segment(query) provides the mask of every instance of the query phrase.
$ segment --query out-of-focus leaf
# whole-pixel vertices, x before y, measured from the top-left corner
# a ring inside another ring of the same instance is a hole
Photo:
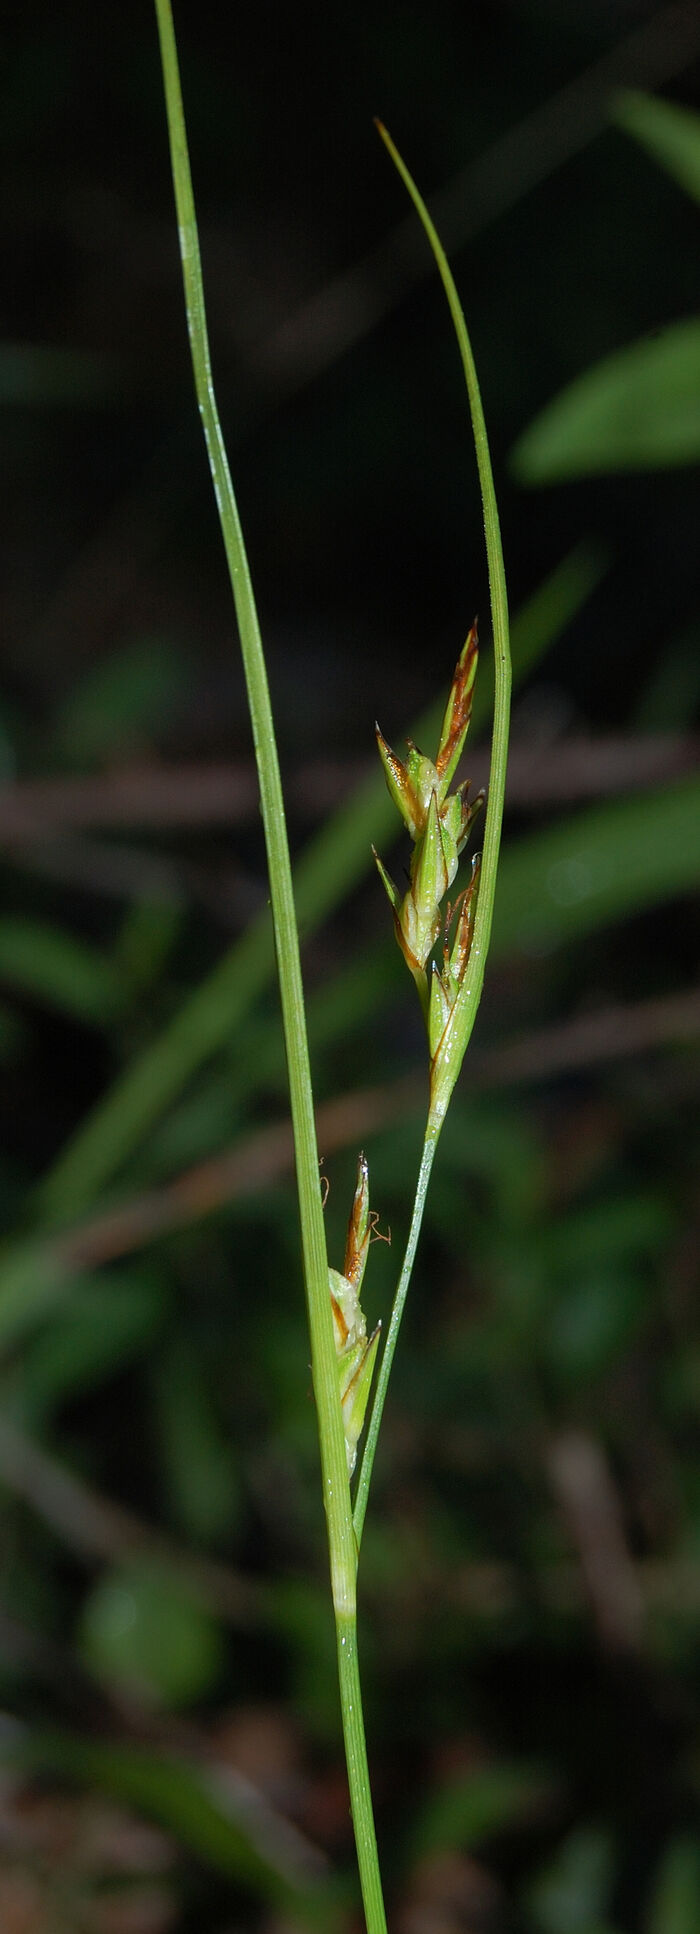
[[[537,485],[585,475],[681,465],[700,459],[700,320],[693,318],[664,327],[659,333],[620,350],[580,376],[544,409],[518,440],[511,454],[511,470],[520,484]]]
[[[229,1065],[222,1057],[223,1063],[204,1073],[197,1084],[192,1084],[154,1130],[139,1158],[140,1173],[146,1181],[159,1181],[215,1152],[241,1132],[244,1116],[239,1105],[237,1092],[242,1080],[241,1068]],[[265,1027],[255,1017],[246,1030],[245,1063],[247,1059],[250,1034],[261,1047],[263,1062],[259,1092],[264,1095],[266,1083],[279,1093],[284,1051],[280,1028],[271,1023]],[[252,1083],[252,1073],[243,1090],[247,1097]]]
[[[529,1890],[529,1900],[538,1934],[602,1934],[612,1886],[614,1859],[611,1839],[603,1830],[590,1827],[574,1832],[563,1843]]]
[[[0,981],[26,996],[59,1010],[84,1024],[101,1027],[109,1024],[118,1016],[124,1005],[124,990],[121,978],[108,958],[93,947],[60,929],[41,920],[17,917],[0,920]]]
[[[647,1925],[647,1934],[687,1934],[700,1927],[700,1841],[696,1836],[675,1839],[665,1853],[655,1880]]]
[[[568,818],[565,822],[509,846],[502,857],[494,916],[494,948],[502,955],[512,949],[544,951],[693,888],[700,878],[700,782],[694,777],[674,787],[608,803]]]
[[[63,704],[55,726],[55,742],[60,756],[72,764],[89,765],[133,753],[145,744],[157,743],[191,684],[191,664],[179,646],[169,639],[147,636],[131,642],[117,654],[90,668]]]
[[[81,1616],[81,1646],[90,1667],[111,1684],[142,1698],[170,1707],[187,1705],[210,1690],[219,1673],[223,1656],[221,1637],[214,1621],[171,1571],[144,1558],[103,1574],[87,1598]]]
[[[629,90],[615,95],[612,105],[612,119],[622,128],[638,140],[641,144],[696,200],[700,201],[700,116],[687,108],[647,95],[641,91]]]
[[[478,1848],[495,1835],[512,1830],[529,1819],[552,1795],[552,1784],[539,1767],[502,1762],[472,1772],[452,1781],[431,1795],[422,1811],[412,1821],[410,1827],[411,1857],[420,1858],[445,1850],[470,1850]]]
[[[546,1168],[542,1149],[534,1133],[532,1123],[524,1118],[521,1110],[499,1097],[479,1095],[476,1103],[458,1090],[452,1103],[443,1133],[441,1166],[446,1184],[441,1222],[443,1239],[457,1256],[462,1252],[463,1230],[454,1217],[454,1188],[461,1185],[464,1175],[487,1182],[490,1193],[491,1212],[500,1230],[514,1227],[519,1237],[540,1211],[546,1187]],[[434,1211],[440,1184],[440,1173],[434,1176],[426,1208],[428,1219]]]
[[[163,1310],[163,1297],[160,1282],[144,1268],[132,1267],[130,1271],[110,1269],[109,1275],[83,1277],[74,1287],[66,1308],[56,1312],[51,1323],[24,1349],[21,1368],[22,1415],[35,1425],[68,1398],[90,1390],[147,1347],[161,1322]]]
[[[6,1765],[30,1773],[52,1776],[99,1789],[136,1808],[171,1834],[202,1863],[285,1912],[296,1927],[331,1934],[341,1925],[338,1904],[330,1883],[311,1874],[312,1853],[282,1818],[272,1813],[260,1796],[221,1771],[196,1767],[183,1759],[113,1742],[105,1744],[55,1732],[32,1732],[10,1724],[0,1733],[0,1757]]]
[[[620,1260],[635,1260],[646,1255],[654,1256],[670,1238],[674,1226],[669,1204],[651,1193],[620,1195],[569,1214],[559,1222],[549,1221],[544,1240],[548,1263],[566,1276],[577,1270],[616,1264]]]
[[[133,990],[140,993],[157,982],[163,973],[181,928],[183,909],[177,901],[155,903],[151,900],[135,900],[126,913],[114,950],[114,958]]]
[[[49,1243],[29,1240],[8,1247],[0,1257],[0,1353],[12,1347],[18,1338],[24,1335],[52,1311],[57,1303],[70,1295],[77,1272],[66,1269],[56,1250]]]
[[[556,1299],[552,1298],[543,1329],[543,1342],[547,1359],[559,1376],[574,1384],[588,1381],[604,1372],[630,1343],[646,1318],[649,1300],[647,1288],[630,1269],[601,1267],[598,1271],[581,1275],[568,1283]]]

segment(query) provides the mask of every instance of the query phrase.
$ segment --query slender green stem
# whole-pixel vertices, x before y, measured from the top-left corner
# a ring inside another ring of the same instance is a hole
[[[156,0],[162,59],[189,336],[196,387],[239,626],[258,772],[268,863],[288,1067],[302,1227],[302,1239],[312,1341],[312,1367],[320,1427],[324,1488],[336,1606],[346,1613],[354,1605],[356,1567],[328,1285],[328,1273],[298,939],[283,799],[263,649],[248,561],[214,394],[195,212],[170,0]]]
[[[286,1047],[297,1172],[304,1267],[311,1337],[313,1383],[317,1408],[334,1611],[338,1638],[340,1692],[353,1815],[368,1934],[386,1934],[364,1733],[356,1640],[356,1554],[332,1321],[299,946],[282,791],[263,649],[248,562],[214,395],[197,230],[170,0],[156,0],[189,335],[195,382],[237,614],[258,769]]]
[[[492,924],[505,794],[512,675],[506,583],[498,510],[484,414],[471,344],[457,290],[442,244],[420,193],[386,129],[378,122],[377,127],[418,213],[440,273],[457,338],[467,389],[482,502],[494,644],[495,683],[494,716],[488,796],[477,907],[467,975],[447,1028],[439,1066],[434,1064],[431,1090],[430,1122],[437,1127],[444,1117],[472,1030],[482,992]]]
[[[368,1772],[359,1669],[356,1617],[347,1618],[339,1617],[336,1622],[338,1666],[345,1750],[354,1832],[367,1927],[371,1934],[387,1934]]]
[[[372,1470],[387,1388],[421,1228],[426,1196],[441,1124],[433,1124],[429,1121],[424,1141],[408,1239],[379,1370],[356,1490],[353,1519],[358,1551],[360,1547]]]
[[[391,1368],[421,1227],[427,1189],[438,1138],[472,1030],[482,990],[491,931],[504,803],[510,708],[511,668],[507,598],[499,519],[485,422],[474,359],[462,309],[449,265],[428,210],[387,130],[377,121],[378,129],[419,215],[443,282],[457,338],[467,388],[482,499],[494,640],[495,700],[489,789],[477,909],[466,975],[431,1066],[430,1106],[408,1240],[380,1368],[355,1499],[354,1524],[359,1552],[375,1451]]]

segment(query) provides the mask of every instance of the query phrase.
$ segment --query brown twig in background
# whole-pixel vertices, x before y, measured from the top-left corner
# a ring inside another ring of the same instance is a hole
[[[58,835],[96,830],[195,831],[202,828],[241,826],[256,821],[260,794],[252,761],[172,765],[140,764],[94,776],[31,780],[0,786],[0,848],[13,849],[37,842],[54,841]],[[700,742],[693,736],[643,734],[563,737],[545,745],[514,744],[509,757],[508,805],[529,811],[550,804],[605,797],[672,782],[698,769]],[[289,776],[289,804],[299,817],[314,822],[349,797],[369,773],[366,761],[359,759],[327,759],[310,761]],[[474,792],[487,783],[488,754],[477,749],[470,762]],[[100,849],[92,848],[94,867]]]
[[[614,1003],[560,1024],[538,1030],[502,1047],[489,1049],[477,1063],[477,1073],[495,1086],[541,1080],[662,1047],[695,1041],[700,1033],[700,988],[693,988],[681,994],[655,998],[632,1004]]]
[[[602,1645],[607,1649],[630,1652],[638,1650],[642,1635],[643,1600],[637,1573],[626,1542],[620,1500],[602,1444],[585,1431],[573,1430],[558,1434],[547,1447],[546,1466],[550,1481],[580,1563],[582,1579]]]
[[[234,1147],[187,1170],[173,1182],[135,1198],[54,1238],[51,1246],[65,1269],[90,1268],[129,1252],[150,1241],[206,1217],[236,1199],[253,1194],[292,1170],[294,1155],[291,1124],[285,1120],[255,1132]],[[321,1106],[317,1119],[320,1147],[325,1154],[354,1145],[395,1118],[402,1108],[422,1103],[422,1084],[413,1078],[385,1086],[357,1091]]]
[[[184,1549],[132,1512],[104,1497],[38,1445],[4,1415],[0,1415],[0,1480],[17,1496],[23,1498],[52,1529],[66,1546],[85,1561],[123,1562],[145,1553],[171,1570],[203,1604],[225,1619],[240,1625],[258,1625],[264,1616],[264,1589],[226,1565]]]
[[[258,811],[259,790],[253,761],[172,766],[137,764],[91,777],[73,777],[27,781],[0,787],[0,844],[13,845],[41,839],[60,831],[102,828],[192,829],[214,825],[236,825],[249,822]]]
[[[291,1128],[286,1119],[254,1132],[241,1143],[189,1169],[172,1182],[136,1197],[38,1244],[67,1273],[98,1266],[206,1217],[245,1195],[253,1194],[292,1169],[293,1155]],[[506,1046],[474,1053],[471,1064],[471,1084],[483,1088],[539,1080],[652,1049],[697,1039],[700,1034],[700,988],[684,994],[642,1002],[630,1007],[613,1005],[553,1028],[539,1030]],[[318,1140],[322,1155],[355,1145],[411,1109],[419,1110],[424,1101],[423,1083],[412,1075],[395,1082],[346,1094],[320,1106],[317,1115]]]
[[[700,1608],[700,1566],[696,1562],[646,1559],[633,1566],[619,1527],[619,1501],[605,1492],[611,1481],[600,1445],[587,1437],[582,1450],[566,1438],[549,1447],[547,1458],[553,1488],[569,1525],[577,1556],[550,1561],[541,1566],[538,1579],[543,1601],[555,1614],[580,1609],[588,1595],[602,1642],[636,1648],[644,1609],[695,1619]],[[0,1420],[0,1479],[9,1491],[23,1500],[83,1563],[122,1563],[144,1553],[171,1569],[205,1608],[235,1627],[259,1626],[275,1614],[264,1584],[215,1559],[203,1558],[89,1485],[7,1420]],[[438,1602],[481,1617],[499,1618],[523,1603],[523,1589],[516,1565],[488,1560],[442,1566],[431,1548],[426,1548],[426,1570],[417,1565],[411,1602],[417,1612]],[[597,1539],[601,1510],[607,1524],[603,1546],[588,1549],[595,1519]],[[451,1437],[444,1448],[447,1467],[460,1470],[461,1458]],[[489,1436],[482,1449],[487,1462],[493,1458],[493,1439]],[[606,1557],[611,1534],[615,1553],[611,1572]]]

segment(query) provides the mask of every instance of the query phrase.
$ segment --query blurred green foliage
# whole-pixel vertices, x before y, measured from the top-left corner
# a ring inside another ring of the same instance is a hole
[[[512,454],[515,477],[529,485],[582,475],[697,463],[700,456],[700,317],[656,330],[652,339],[627,347],[581,375],[521,436]],[[615,114],[620,126],[636,137],[693,197],[700,201],[700,115],[631,92],[620,97]]]
[[[630,346],[583,375],[538,418],[519,441],[512,456],[515,476],[525,484],[549,482],[577,475],[696,463],[700,454],[700,320],[671,325],[651,340]]]
[[[208,1692],[217,1679],[222,1661],[222,1646],[217,1626],[187,1594],[175,1577],[147,1562],[104,1572],[83,1606],[80,1645],[82,1654],[96,1674],[146,1702],[155,1699],[174,1709],[197,1700]]]

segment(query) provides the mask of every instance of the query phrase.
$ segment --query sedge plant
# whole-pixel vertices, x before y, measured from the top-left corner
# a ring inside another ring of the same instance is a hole
[[[482,855],[452,903],[445,898],[456,882],[459,859],[481,800],[470,801],[466,783],[451,790],[469,723],[478,653],[476,626],[472,626],[455,668],[434,762],[411,744],[405,763],[393,753],[379,730],[376,737],[387,783],[413,844],[408,891],[401,895],[375,854],[392,909],[397,939],[418,990],[426,1025],[429,1077],[424,1139],[409,1234],[371,1405],[372,1378],[380,1351],[380,1329],[368,1338],[360,1297],[372,1226],[367,1161],[360,1157],[342,1273],[328,1264],[298,937],[283,797],[263,647],[245,546],[214,394],[197,228],[170,0],[155,0],[158,23],[189,338],[195,383],[237,616],[260,788],[292,1113],[303,1261],[336,1633],[340,1699],[352,1815],[367,1933],[385,1934],[386,1924],[366,1749],[357,1643],[357,1586],[361,1543],[371,1475],[393,1356],[412,1271],[435,1151],[478,1008],[490,938],[504,799],[510,692],[508,614],[499,522],[481,399],[466,325],[447,260],[424,203],[384,126],[378,130],[418,212],[443,282],[460,350],[469,401],[483,507],[495,658],[495,703],[491,766]],[[366,1436],[352,1495],[351,1486],[368,1409]]]

